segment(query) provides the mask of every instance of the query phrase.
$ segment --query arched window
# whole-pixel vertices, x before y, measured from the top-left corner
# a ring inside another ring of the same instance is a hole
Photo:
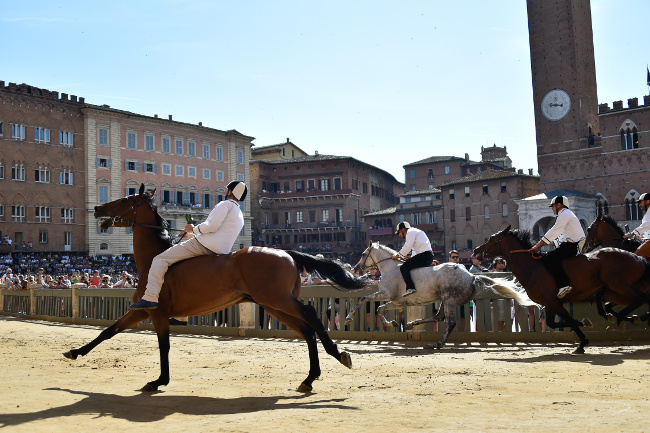
[[[628,118],[621,124],[620,128],[620,132],[621,150],[627,150],[638,149],[639,143],[638,131],[635,122]]]

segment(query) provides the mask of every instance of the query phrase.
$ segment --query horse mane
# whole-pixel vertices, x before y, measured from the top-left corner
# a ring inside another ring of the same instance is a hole
[[[525,249],[529,249],[533,247],[531,239],[532,235],[531,231],[522,229],[515,229],[510,232],[522,245]]]
[[[378,242],[374,242],[375,247],[384,251],[392,255],[393,255],[397,252],[396,251],[385,245],[381,244]]]
[[[619,235],[622,237],[625,235],[624,231],[613,218],[609,215],[603,215],[602,220],[610,225],[614,228],[615,228]]]
[[[169,225],[168,221],[161,216],[158,211],[158,207],[150,200],[150,206],[154,213],[155,217],[155,225],[163,228],[158,232],[158,238],[165,242],[167,244],[172,245],[172,241],[169,235],[169,230],[168,232]]]

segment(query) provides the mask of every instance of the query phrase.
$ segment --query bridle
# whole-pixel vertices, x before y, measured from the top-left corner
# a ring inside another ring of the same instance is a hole
[[[513,250],[506,252],[502,252],[499,254],[503,256],[507,254],[520,253],[529,253],[533,259],[537,259],[537,260],[542,258],[542,256],[537,256],[528,249],[521,249],[517,250]],[[502,232],[498,234],[498,239],[489,246],[485,251],[480,254],[485,257],[486,253],[488,253],[492,248],[498,244],[500,244],[504,237],[507,232]]]
[[[590,232],[591,226],[587,230],[589,240],[583,246],[582,251],[591,251],[601,244],[606,241],[597,241],[596,237],[598,233],[597,229],[602,220],[603,219],[596,219],[594,223],[596,224],[593,229],[594,230]],[[594,233],[590,238],[589,233]]]
[[[366,254],[365,252],[365,257],[362,264],[359,268],[361,272],[363,272],[367,269],[374,268],[378,268],[378,264],[388,260],[392,260],[392,256],[377,261],[372,257],[370,253],[374,247],[375,244],[371,244],[369,248],[368,248]],[[372,260],[373,264],[371,266],[367,266],[366,263],[368,258]]]
[[[129,227],[139,226],[164,230],[185,231],[180,229],[173,229],[168,227],[158,226],[147,224],[139,223],[135,221],[137,213],[138,208],[143,204],[148,203],[151,207],[152,197],[148,193],[144,193],[140,199],[119,215],[111,217],[107,220],[111,221],[110,227],[114,227],[116,222],[124,223]],[[125,219],[122,217],[133,210],[133,215],[131,220]]]

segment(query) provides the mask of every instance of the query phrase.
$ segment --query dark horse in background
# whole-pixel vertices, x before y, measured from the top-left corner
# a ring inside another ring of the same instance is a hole
[[[580,339],[580,344],[574,353],[582,354],[589,341],[579,326],[589,326],[590,322],[575,320],[563,306],[563,302],[575,302],[591,299],[597,290],[604,288],[606,299],[617,304],[627,306],[617,316],[619,322],[633,310],[650,301],[650,297],[645,292],[650,286],[650,266],[643,258],[622,250],[610,248],[604,248],[596,252],[569,258],[564,260],[563,267],[569,278],[573,289],[568,295],[561,299],[557,297],[558,287],[555,279],[542,262],[527,251],[531,248],[530,232],[518,230],[511,231],[509,226],[502,231],[491,236],[486,242],[475,249],[473,254],[480,259],[501,256],[505,256],[513,274],[525,289],[531,299],[546,307],[546,323],[551,328],[570,327]],[[560,322],[555,321],[556,314],[561,318]]]
[[[587,229],[586,238],[582,251],[583,254],[590,252],[599,247],[605,247],[616,248],[635,253],[642,242],[634,239],[624,239],[625,232],[611,216],[600,213]],[[594,294],[594,298],[599,314],[611,321],[616,316],[616,312],[612,308],[614,304],[608,301],[603,308],[602,301],[605,291],[604,289],[600,289]],[[650,312],[643,315],[639,318],[635,316],[622,319],[636,323],[650,319]]]
[[[348,353],[340,352],[327,333],[314,308],[299,301],[301,285],[300,274],[304,268],[310,273],[315,270],[343,288],[356,289],[364,287],[366,282],[348,272],[336,262],[293,251],[285,251],[260,247],[249,247],[228,255],[195,257],[172,265],[166,274],[157,309],[149,310],[130,310],[115,323],[101,332],[96,339],[82,347],[63,354],[70,359],[85,355],[102,342],[150,317],[158,337],[161,370],[159,378],[144,385],[142,391],[156,391],[158,387],[169,383],[169,318],[209,314],[243,302],[255,302],[262,306],[269,314],[300,334],[307,342],[310,364],[309,374],[297,390],[305,393],[312,390],[312,382],[321,375],[316,336],[319,337],[327,353],[351,369],[351,359]],[[133,300],[139,300],[145,291],[149,269],[154,257],[171,246],[164,219],[158,213],[153,201],[155,191],[145,191],[141,184],[139,193],[95,207],[94,217],[109,217],[101,224],[103,228],[133,226],[134,257],[140,279]]]
[[[633,239],[624,239],[624,231],[611,216],[600,213],[592,224],[587,228],[586,239],[582,251],[583,254],[592,251],[600,246],[605,247],[617,248],[634,253],[641,245],[641,241]]]

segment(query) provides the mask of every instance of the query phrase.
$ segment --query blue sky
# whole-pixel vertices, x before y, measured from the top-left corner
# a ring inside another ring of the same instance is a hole
[[[1,0],[0,37],[7,42],[0,80],[28,84],[86,98],[87,103],[101,104],[150,116],[154,114],[224,130],[234,129],[256,138],[256,146],[280,143],[288,139],[309,153],[352,156],[390,172],[400,181],[405,180],[402,165],[434,155],[465,155],[478,161],[481,145],[506,145],[516,168],[537,168],[526,6],[525,0],[409,1],[156,1],[66,2]],[[647,96],[646,66],[650,61],[650,28],[643,23],[650,13],[648,0],[591,0],[599,103]]]

